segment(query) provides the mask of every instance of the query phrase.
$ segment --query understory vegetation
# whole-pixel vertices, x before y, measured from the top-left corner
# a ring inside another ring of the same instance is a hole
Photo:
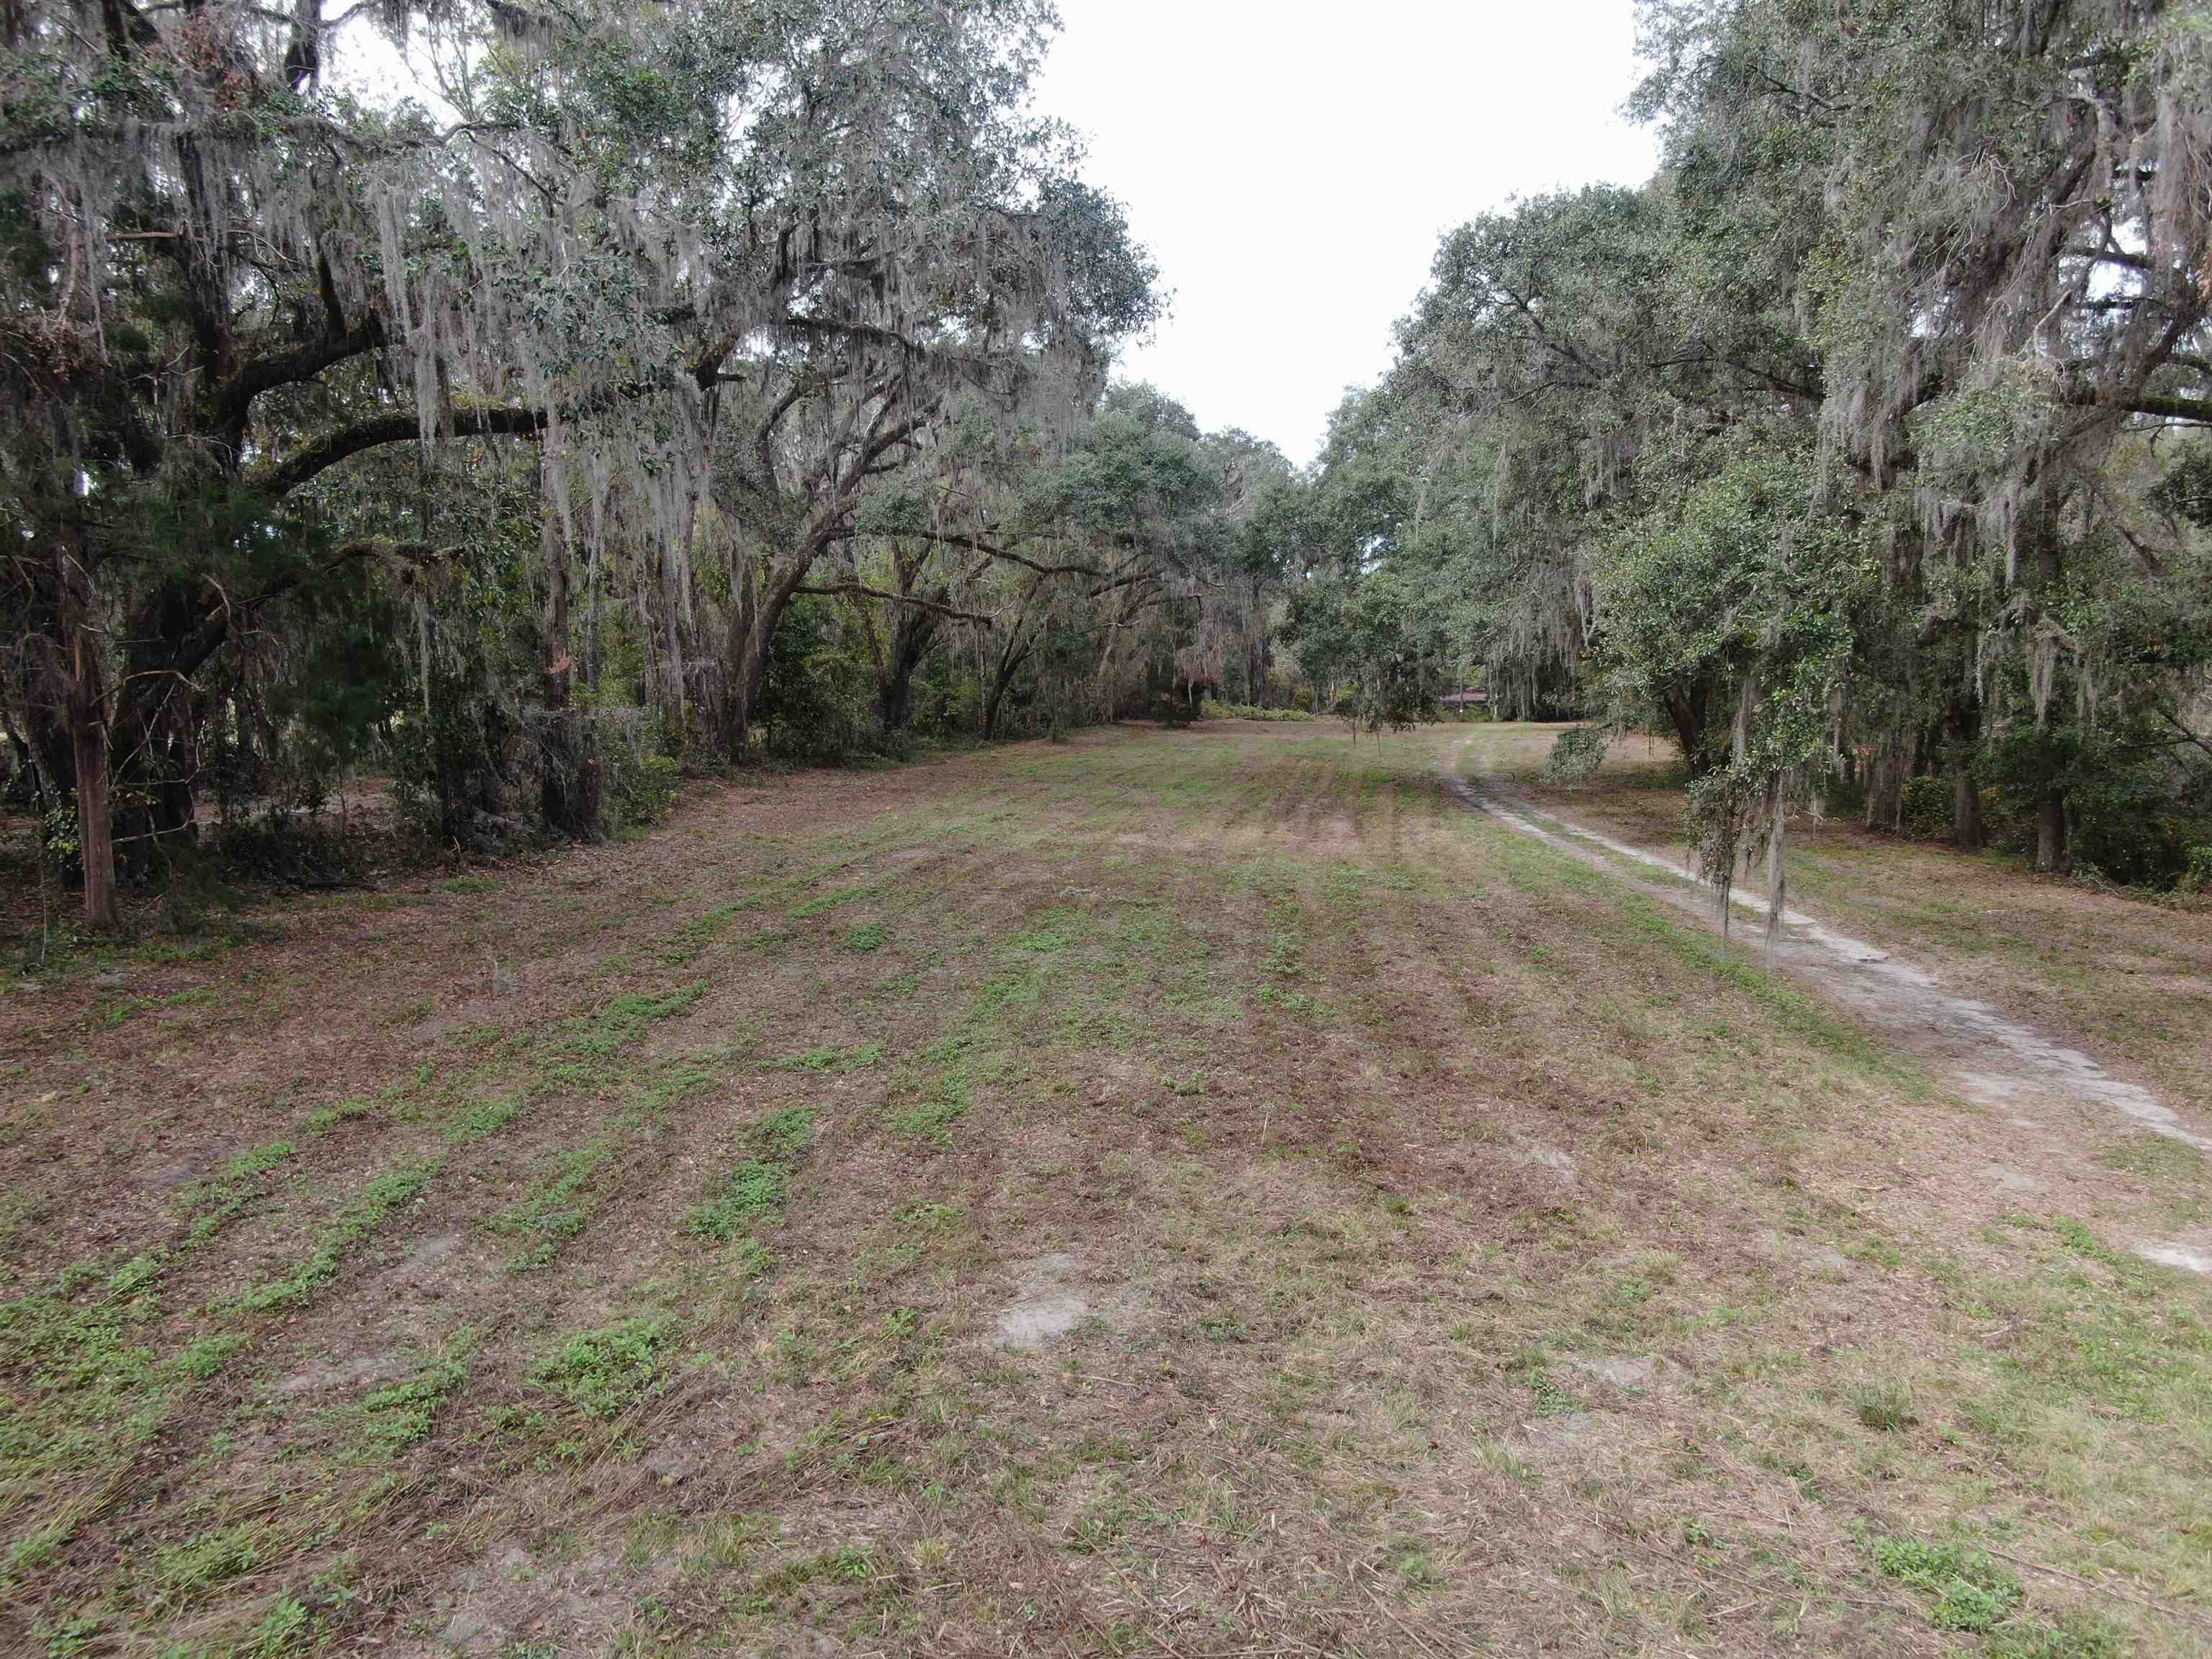
[[[1278,692],[1267,623],[1284,574],[1251,526],[1260,496],[1291,474],[1280,453],[1241,432],[1202,433],[1184,409],[1145,386],[1108,386],[1113,350],[1159,315],[1155,270],[1113,201],[1085,182],[1070,134],[1030,106],[1029,88],[1054,16],[1041,1],[575,8],[152,6],[120,0],[94,27],[65,5],[17,7],[0,27],[0,512],[9,532],[0,562],[0,781],[36,826],[40,877],[81,888],[88,927],[115,925],[125,883],[169,887],[212,840],[219,868],[327,887],[347,871],[329,808],[364,773],[430,846],[491,854],[545,838],[588,840],[664,817],[680,778],[772,758],[827,761],[1190,708],[1209,690],[1263,704]]]
[[[2203,0],[1641,0],[1636,118],[1659,142],[1650,179],[1518,198],[1445,234],[1377,383],[1346,394],[1308,465],[1127,374],[1172,289],[1069,129],[1040,105],[1052,0],[7,0],[0,5],[0,921],[17,939],[0,975],[0,1654],[47,1659],[1454,1659],[1521,1652],[1889,1659],[2212,1659],[2212,18]],[[1319,199],[1296,252],[1236,249],[1256,283],[1324,260],[1364,207]],[[1765,911],[1764,960],[1729,937],[1734,905]]]

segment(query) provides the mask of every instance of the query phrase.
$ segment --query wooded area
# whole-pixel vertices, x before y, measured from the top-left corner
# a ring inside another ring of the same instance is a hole
[[[1370,169],[1433,179],[1356,119],[1353,72],[1513,7],[1237,8],[1251,58],[1212,64],[1191,9],[1101,0],[1091,19],[1204,64],[1218,109],[1127,95],[1188,179],[1237,283],[1312,297],[1314,331],[1236,330],[1239,374],[1287,353],[1337,397],[1324,314],[1351,259],[1390,272],[1408,309],[1310,460],[1201,416],[1267,405],[1136,379],[1172,315],[1173,261],[1052,110],[1047,0],[0,0],[0,912],[20,943],[0,983],[0,1653],[57,1659],[1460,1659],[1514,1653],[1876,1659],[2212,1659],[2212,9],[2203,0],[1631,0],[1652,177],[1511,200],[1391,264],[1370,200],[1267,152],[1304,121]],[[1600,54],[1565,7],[1459,76],[1555,111]],[[1312,197],[1273,240],[1227,233],[1214,211],[1269,167]],[[1511,163],[1544,179],[1576,153],[1553,120]],[[1471,169],[1432,225],[1495,198]],[[1736,911],[1766,919],[1765,957],[1726,935]]]
[[[2047,870],[2091,865],[2115,880],[2161,885],[2211,876],[2212,574],[2212,24],[2191,5],[1732,0],[1643,6],[1643,48],[1654,67],[1632,107],[1663,133],[1662,167],[1649,185],[1534,198],[1446,237],[1388,380],[1340,410],[1316,484],[1344,552],[1291,598],[1291,617],[1358,618],[1385,580],[1399,659],[1483,667],[1498,709],[1522,715],[1576,712],[1673,737],[1694,780],[1692,805],[1707,869],[1721,878],[1781,831],[1790,805],[1817,803],[1886,830],[1947,830],[1963,850],[2001,836]],[[1586,766],[1602,748],[1578,739],[1561,761]]]
[[[617,7],[149,5],[9,7],[4,105],[5,714],[15,783],[96,929],[117,921],[116,871],[157,884],[216,820],[317,808],[356,769],[389,775],[418,828],[444,847],[489,851],[540,836],[592,837],[656,809],[678,771],[1047,731],[1221,698],[1402,724],[1470,683],[1504,716],[1573,713],[1674,735],[1691,770],[1708,866],[1727,871],[1808,800],[1929,828],[1941,781],[1956,844],[2023,839],[2038,865],[2170,885],[2212,836],[2205,695],[2212,388],[2212,34],[2188,4],[1721,0],[1645,5],[1639,113],[1664,131],[1664,165],[1650,184],[1532,198],[1448,236],[1384,381],[1347,399],[1310,469],[1241,432],[1204,434],[1170,398],[1109,381],[1115,349],[1159,316],[1160,275],[1029,89],[1054,20],[1037,0]]]

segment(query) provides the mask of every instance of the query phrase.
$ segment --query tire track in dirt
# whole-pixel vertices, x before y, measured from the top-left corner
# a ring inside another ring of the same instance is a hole
[[[2144,1087],[2112,1076],[2088,1055],[2003,1016],[1989,1004],[1959,995],[1929,972],[1864,942],[1832,931],[1809,915],[1785,908],[1775,951],[1776,965],[1848,1009],[1898,1048],[1947,1072],[1970,1101],[2005,1111],[2014,1128],[2057,1132],[2053,1109],[2083,1106],[2124,1117],[2143,1130],[2210,1152],[2212,1137],[2193,1128]],[[1669,860],[1557,817],[1507,793],[1509,787],[1493,775],[1470,778],[1461,770],[1474,739],[1458,744],[1444,785],[1464,804],[1715,927],[1716,892]],[[2166,1265],[2212,1275],[2212,1237],[2135,1243],[2136,1254]],[[1674,877],[1671,882],[1640,881],[1619,868],[1620,858]],[[1733,902],[1763,918],[1770,907],[1755,895],[1735,893]]]

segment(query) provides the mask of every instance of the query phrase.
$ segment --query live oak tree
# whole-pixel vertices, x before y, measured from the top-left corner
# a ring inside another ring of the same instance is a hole
[[[246,633],[369,583],[386,589],[482,552],[441,534],[454,446],[526,440],[536,529],[538,681],[514,712],[539,740],[548,823],[588,834],[596,808],[589,728],[575,705],[577,591],[634,608],[652,646],[641,678],[672,734],[741,746],[775,619],[883,472],[911,463],[960,396],[1082,413],[1115,337],[1152,315],[1151,271],[1110,202],[1081,185],[1065,136],[1024,109],[1049,11],[1019,0],[961,3],[489,6],[277,13],[240,3],[138,9],[112,0],[88,29],[75,9],[33,3],[4,18],[5,319],[0,325],[11,629],[8,690],[50,790],[76,793],[91,924],[115,920],[112,826],[156,841],[191,824],[202,732],[235,715],[211,705],[204,670]],[[440,112],[343,94],[337,74],[372,21],[429,62]],[[416,456],[415,488],[332,506],[333,480],[393,449]]]
[[[1408,614],[1449,616],[1458,659],[1508,714],[1582,703],[1616,723],[1669,731],[1698,784],[1700,836],[1729,858],[1818,778],[1864,794],[1869,823],[1898,824],[1909,775],[1947,777],[1957,843],[1979,845],[1987,798],[2048,868],[2075,853],[2131,879],[2170,877],[2212,819],[2202,724],[2206,667],[2203,531],[2171,507],[2191,461],[2176,440],[2211,419],[2212,35],[2198,7],[2087,0],[1996,7],[1952,0],[1655,0],[1642,9],[1651,75],[1634,104],[1662,128],[1662,167],[1649,185],[1531,198],[1448,235],[1389,375],[1340,422],[1313,485],[1361,568],[1409,582]]]

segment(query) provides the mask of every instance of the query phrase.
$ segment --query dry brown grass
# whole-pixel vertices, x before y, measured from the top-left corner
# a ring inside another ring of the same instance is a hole
[[[16,1546],[0,1642],[8,1650],[704,1653],[1948,1653],[1929,1595],[1878,1570],[1871,1539],[1961,1537],[2032,1563],[2015,1627],[2094,1615],[2143,1654],[2206,1651],[2208,1358],[2203,1285],[2105,1247],[2202,1171],[2119,1167],[2039,1146],[2025,1194],[1985,1179],[2008,1127],[1637,892],[1465,811],[1434,781],[1462,731],[1350,746],[1334,729],[1232,726],[1012,748],[931,767],[708,789],[658,836],[499,872],[496,888],[265,908],[258,936],[212,958],[55,978],[1,1005],[11,1347],[0,1527]],[[587,1415],[544,1368],[578,1334],[625,1325],[648,1369],[594,1372],[615,1416]],[[723,1243],[685,1225],[751,1159],[775,1202]],[[1000,1345],[1000,1314],[1044,1295],[1079,1295],[1086,1316],[1036,1350]],[[376,1438],[408,1388],[430,1397],[419,1443]],[[465,1378],[435,1389],[439,1341],[471,1331]],[[811,1112],[804,1151],[774,1152],[760,1123]],[[325,1263],[296,1300],[239,1302]]]

